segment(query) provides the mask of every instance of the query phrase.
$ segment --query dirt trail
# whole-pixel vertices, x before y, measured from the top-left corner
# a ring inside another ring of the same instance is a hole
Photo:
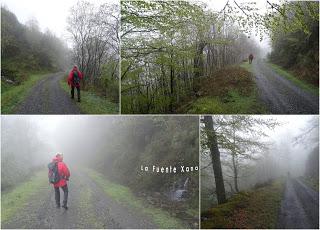
[[[281,206],[278,222],[278,228],[295,229],[299,228],[302,229],[308,228],[311,229],[319,229],[319,200],[318,193],[300,181],[301,180],[291,178],[287,180],[285,190],[284,197]]]
[[[73,173],[69,183],[69,198],[68,203],[69,209],[64,211],[63,207],[59,209],[55,207],[54,191],[51,185],[45,186],[32,197],[16,215],[7,222],[2,224],[2,228],[29,228],[34,229],[43,228],[41,229],[52,228],[68,229],[75,228],[141,228],[160,228],[151,219],[151,217],[142,214],[140,210],[134,210],[115,201],[106,195],[99,185],[84,173],[71,171],[75,173]],[[61,190],[61,195],[64,193]]]
[[[59,83],[60,79],[64,77],[65,73],[61,73],[50,74],[43,79],[34,86],[24,102],[21,103],[17,110],[16,114],[78,114],[80,113],[79,109],[76,104],[76,102],[71,100],[69,95],[60,87]]]
[[[319,98],[315,96],[310,93],[305,91],[298,87],[288,80],[278,74],[273,70],[262,60],[257,60],[253,62],[253,69],[256,77],[256,81],[258,88],[260,97],[265,104],[271,113],[276,114],[319,114]]]

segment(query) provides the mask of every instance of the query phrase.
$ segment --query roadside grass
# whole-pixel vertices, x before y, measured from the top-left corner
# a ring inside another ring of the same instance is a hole
[[[308,92],[312,93],[314,95],[318,96],[319,94],[319,87],[317,87],[311,84],[306,82],[299,79],[287,70],[275,64],[269,62],[268,64],[275,72],[284,77],[290,81],[297,86]]]
[[[249,72],[253,73],[252,64],[248,64],[250,63],[247,61],[243,62],[240,64],[240,68],[241,67],[245,69]]]
[[[152,207],[152,206],[147,204],[141,199],[136,197],[128,187],[114,183],[109,181],[101,174],[95,171],[90,169],[86,169],[86,171],[91,178],[96,181],[99,186],[101,186],[105,193],[112,198],[118,202],[122,204],[136,209],[152,217],[153,221],[157,224],[159,228],[186,228],[181,221],[169,215],[169,213],[162,209]]]
[[[9,192],[2,193],[1,196],[1,223],[3,223],[11,218],[15,213],[21,209],[31,196],[37,192],[40,188],[44,186],[48,186],[48,181],[46,176],[47,172],[42,170],[42,171],[37,172],[30,180],[23,183],[18,186]]]
[[[45,75],[49,72],[41,72],[43,73],[30,74],[27,79],[20,84],[18,85],[12,85],[6,82],[2,81],[1,82],[1,113],[4,114],[14,114],[17,107],[26,97],[29,93],[33,86],[38,82],[46,77]]]
[[[300,177],[301,180],[307,185],[316,191],[319,192],[319,180],[318,178],[308,177]]]
[[[278,215],[280,208],[283,195],[284,185],[284,180],[277,180],[263,187],[253,190],[239,193],[230,198],[227,203],[219,205],[201,214],[202,221],[201,222],[201,228],[207,229],[210,228],[214,229],[218,228],[227,228],[229,229],[234,228],[241,229],[239,228],[252,229],[271,229],[276,228]]]
[[[117,103],[114,103],[109,101],[105,98],[103,98],[95,94],[94,92],[86,91],[81,90],[81,101],[79,104],[77,101],[77,105],[82,113],[87,114],[118,114],[119,112],[119,107]],[[70,94],[70,89],[65,80],[65,78],[61,79],[60,84],[61,88],[69,94]],[[76,96],[76,91],[75,93],[75,98]]]
[[[231,66],[224,69],[220,70],[213,74],[213,76],[202,80],[200,92],[201,96],[190,104],[187,108],[187,113],[200,114],[263,114],[267,113],[267,110],[263,104],[259,101],[256,85],[255,86],[253,75],[244,68],[237,66]]]

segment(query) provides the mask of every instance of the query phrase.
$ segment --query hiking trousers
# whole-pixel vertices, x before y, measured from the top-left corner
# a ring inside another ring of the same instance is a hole
[[[80,87],[71,86],[71,97],[73,100],[74,96],[74,88],[78,89],[77,90],[78,101],[80,101]]]
[[[68,186],[66,185],[60,188],[62,189],[64,193],[63,206],[67,206],[68,194]],[[55,198],[57,206],[60,206],[60,190],[59,188],[61,187],[57,187],[53,188],[55,189]]]

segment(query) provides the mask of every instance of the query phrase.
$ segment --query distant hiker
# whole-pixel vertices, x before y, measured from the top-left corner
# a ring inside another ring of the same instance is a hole
[[[252,64],[252,61],[254,57],[253,54],[250,54],[249,57],[249,64]]]
[[[67,80],[68,84],[71,88],[71,98],[74,99],[74,88],[78,89],[77,90],[78,102],[80,102],[80,81],[83,77],[82,73],[79,71],[77,66],[75,65],[71,71],[70,72]]]
[[[61,187],[64,193],[63,205],[62,206],[63,208],[68,209],[67,205],[68,195],[68,190],[67,181],[69,180],[70,174],[69,170],[67,166],[63,161],[63,155],[61,154],[57,154],[52,160],[52,162],[48,164],[49,171],[48,175],[49,179],[49,182],[53,184],[55,192],[56,207],[60,209],[60,187]]]

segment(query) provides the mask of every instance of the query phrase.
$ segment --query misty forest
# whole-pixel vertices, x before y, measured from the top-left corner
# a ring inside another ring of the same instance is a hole
[[[82,0],[70,8],[67,16],[59,14],[60,17],[65,16],[67,25],[65,29],[63,38],[59,37],[48,28],[44,30],[40,28],[39,23],[35,17],[22,24],[14,13],[5,4],[1,6],[1,94],[2,99],[1,106],[2,113],[9,114],[41,114],[114,113],[118,113],[119,91],[119,39],[118,33],[119,23],[119,5],[105,3],[97,6],[92,3]],[[67,75],[75,64],[84,76],[80,83],[81,93],[81,103],[76,103],[70,99],[70,91],[67,81]]]
[[[319,1],[263,1],[251,1],[225,0],[224,5],[219,8],[214,2],[206,1],[208,5],[199,1],[121,1],[121,73],[122,113],[148,113],[239,114],[252,114],[263,113],[286,114],[291,113],[318,114],[319,104],[318,100],[319,66]],[[248,60],[251,53],[253,60]]]
[[[199,141],[198,137],[199,123],[198,117],[157,117],[73,116],[2,116],[1,183],[2,194],[1,201],[1,224],[3,228],[140,228],[199,228],[199,219]],[[64,161],[70,169],[68,210],[64,211],[55,207],[53,186],[48,181],[48,170],[47,165],[57,153],[63,153]],[[177,167],[176,173],[161,173],[161,167]],[[160,168],[160,172],[152,171],[153,166]],[[149,167],[149,171],[141,170],[141,166]],[[185,167],[182,171],[179,166]]]
[[[218,115],[216,116],[203,116],[200,123],[201,141],[200,157],[201,165],[201,228],[243,228],[252,229],[279,228],[283,229],[304,228],[319,229],[319,223],[319,121],[318,116],[264,116]]]

